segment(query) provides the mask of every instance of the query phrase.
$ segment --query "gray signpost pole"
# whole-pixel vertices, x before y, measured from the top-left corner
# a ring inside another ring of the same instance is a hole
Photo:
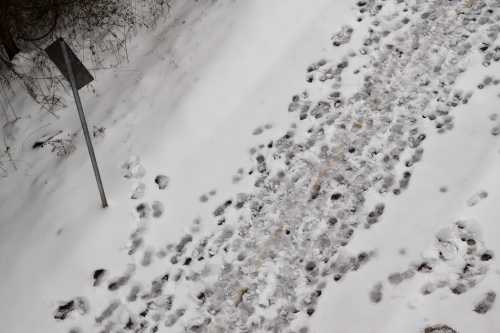
[[[72,68],[70,58],[66,49],[66,45],[61,38],[60,44],[65,63],[67,68],[69,79],[76,104],[84,135],[86,143],[90,157],[93,169],[96,179],[100,195],[102,206],[105,209],[108,205],[96,159],[94,151],[92,144],[90,135],[84,113],[76,83],[75,75]]]

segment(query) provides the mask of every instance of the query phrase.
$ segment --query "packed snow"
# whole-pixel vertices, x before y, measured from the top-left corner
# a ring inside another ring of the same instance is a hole
[[[281,332],[294,333],[337,332],[500,332],[498,252],[500,185],[500,116],[496,105],[500,100],[500,0],[257,1],[177,1],[155,31],[138,33],[127,45],[130,62],[109,70],[95,71],[96,82],[81,91],[110,205],[102,210],[71,96],[55,118],[20,93],[2,99],[5,126],[1,129],[6,149],[0,160],[0,321],[4,332]]]

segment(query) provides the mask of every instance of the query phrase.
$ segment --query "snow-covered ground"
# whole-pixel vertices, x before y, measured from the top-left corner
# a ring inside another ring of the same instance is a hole
[[[12,107],[22,118],[1,129],[14,161],[1,154],[0,212],[0,322],[5,332],[454,332],[492,332],[500,331],[500,315],[496,295],[500,287],[499,238],[500,165],[499,66],[500,1],[413,1],[273,1],[177,1],[168,18],[152,33],[141,33],[131,41],[128,50],[130,62],[113,70],[95,72],[96,82],[81,91],[89,124],[105,129],[96,132],[95,147],[111,207],[100,209],[96,187],[71,98],[58,119],[37,109],[26,95],[2,100],[2,108]],[[70,155],[58,157],[50,145],[32,150],[33,143],[58,133],[76,148]]]

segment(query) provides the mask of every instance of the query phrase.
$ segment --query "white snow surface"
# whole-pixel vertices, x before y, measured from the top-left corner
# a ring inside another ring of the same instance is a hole
[[[94,71],[95,82],[80,91],[89,125],[104,128],[93,140],[110,206],[102,210],[75,108],[69,94],[57,119],[42,110],[26,95],[2,96],[2,142],[11,149],[0,154],[0,332],[421,332],[453,332],[430,328],[445,324],[458,332],[500,332],[500,307],[492,296],[500,291],[500,226],[500,161],[499,60],[500,5],[498,1],[383,0],[379,1],[318,0],[176,1],[169,15],[153,32],[140,32],[128,45],[129,62],[114,69]],[[51,144],[34,150],[33,143],[52,136],[68,143],[67,151]],[[73,310],[58,318],[65,305]],[[106,270],[98,279],[94,279],[96,269]],[[489,304],[484,314],[478,304]],[[20,116],[13,122],[12,109]]]

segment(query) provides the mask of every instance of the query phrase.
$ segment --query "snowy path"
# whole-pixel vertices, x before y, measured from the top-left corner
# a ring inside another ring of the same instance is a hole
[[[53,315],[70,332],[183,332],[432,332],[431,325],[449,325],[459,332],[492,332],[500,327],[496,298],[499,276],[495,258],[500,228],[495,223],[499,216],[494,202],[500,198],[499,179],[494,170],[499,162],[497,120],[493,105],[476,100],[496,100],[494,88],[500,81],[490,73],[500,58],[500,48],[494,46],[500,32],[499,1],[358,1],[358,19],[336,28],[324,54],[306,68],[304,88],[290,98],[288,106],[276,104],[272,114],[259,114],[258,103],[251,108],[264,123],[256,124],[238,114],[224,115],[225,110],[245,107],[237,97],[212,95],[201,82],[169,107],[181,109],[168,116],[169,126],[154,100],[151,107],[156,117],[142,117],[138,127],[151,129],[151,135],[142,139],[167,143],[141,151],[141,158],[132,157],[120,168],[137,226],[113,236],[122,245],[127,233],[129,242],[112,268],[99,265],[86,257],[93,269],[85,272],[85,290],[62,303]],[[238,8],[263,18],[262,32],[275,31],[286,35],[278,49],[290,52],[300,44],[293,36],[318,21],[323,23],[328,17],[324,12],[350,8],[323,2],[320,9],[307,10],[297,3],[288,8],[289,13],[304,9],[301,26],[292,31],[272,30],[273,14],[280,13],[281,6]],[[229,83],[244,77],[254,96],[276,100],[281,97],[267,94],[284,68],[271,66],[287,56],[274,53],[261,71],[270,77],[253,75],[249,69],[226,68]],[[238,139],[226,143],[219,156],[207,156],[199,142],[214,140],[213,130],[224,133],[251,132],[254,139],[248,160],[238,153]],[[175,126],[196,113],[182,114],[182,110],[197,110],[214,97],[222,106],[211,114],[213,127],[193,128],[188,142]],[[234,175],[216,172],[204,174],[206,192],[199,197],[201,210],[195,212],[186,201],[193,188],[188,177],[211,162],[231,165]],[[152,168],[155,156],[182,144],[189,154],[166,171]],[[228,51],[199,75],[212,79],[223,71],[225,57],[235,57]],[[238,44],[249,59],[262,56],[248,45]],[[242,14],[240,22],[230,21],[225,27],[241,27],[252,22]],[[221,176],[233,182],[211,192],[211,186],[222,183]],[[181,81],[175,93],[184,94],[187,83]],[[470,108],[486,108],[479,117]],[[170,206],[181,204],[182,209],[169,213]],[[227,8],[223,6],[214,18],[221,18]],[[115,225],[106,228],[104,235],[112,233]],[[156,87],[156,82],[145,82],[146,87]],[[188,215],[194,221],[186,227]],[[222,91],[230,89],[222,83]]]

